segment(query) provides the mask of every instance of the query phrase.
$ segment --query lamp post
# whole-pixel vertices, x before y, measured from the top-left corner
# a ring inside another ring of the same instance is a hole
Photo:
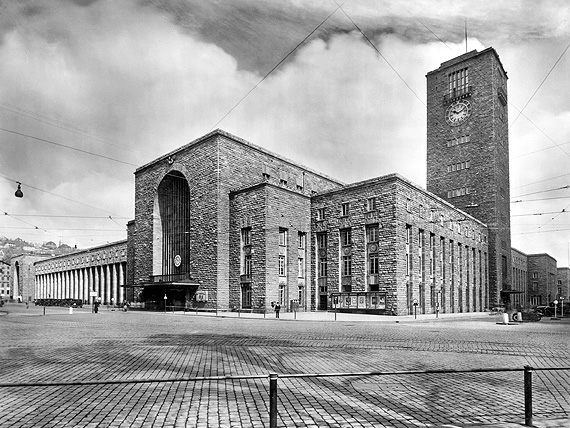
[[[551,319],[558,319],[557,316],[557,308],[558,300],[554,300],[553,303],[554,303],[555,311],[554,318]]]
[[[15,196],[19,198],[21,198],[23,197],[23,193],[21,189],[21,183],[19,182],[15,182],[18,184],[17,189],[15,192]]]
[[[438,318],[440,303],[440,297],[441,291],[437,291],[436,296],[437,296],[436,307],[436,318]]]
[[[564,296],[560,296],[561,310],[561,318],[563,318],[563,306]]]
[[[167,296],[165,293],[164,298],[164,312],[166,315],[166,308],[167,300]]]

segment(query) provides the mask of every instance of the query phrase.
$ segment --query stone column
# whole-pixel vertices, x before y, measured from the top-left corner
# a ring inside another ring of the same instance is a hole
[[[54,298],[59,299],[61,298],[62,282],[62,273],[63,272],[59,271],[55,273],[56,277],[56,287],[55,294]]]
[[[111,296],[114,300],[114,303],[118,305],[119,304],[118,297],[117,282],[118,278],[117,273],[117,267],[115,263],[114,263],[110,265],[111,277],[112,290],[111,291]]]
[[[101,297],[100,290],[99,272],[99,268],[100,267],[96,266],[92,269],[94,269],[94,290],[97,294],[97,297]]]
[[[84,289],[83,272],[83,268],[79,268],[77,271],[78,285],[78,294],[77,298],[81,300],[82,302],[84,299]]]
[[[109,303],[110,305],[111,293],[111,278],[110,269],[108,264],[107,263],[104,267],[105,289],[105,299],[108,305]]]
[[[125,298],[125,290],[123,286],[125,283],[124,271],[123,267],[123,263],[122,262],[118,264],[119,282],[119,300],[120,302],[124,302]]]

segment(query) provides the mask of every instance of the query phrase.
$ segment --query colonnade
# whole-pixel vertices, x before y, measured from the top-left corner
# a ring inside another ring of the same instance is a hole
[[[36,273],[36,298],[43,299],[79,299],[91,305],[95,298],[100,298],[103,304],[110,304],[113,300],[115,304],[121,303],[124,299],[124,289],[126,269],[126,262],[118,262],[116,263],[104,264],[49,273],[41,274]]]

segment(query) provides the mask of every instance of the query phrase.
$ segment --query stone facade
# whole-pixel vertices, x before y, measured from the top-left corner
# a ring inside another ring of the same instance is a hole
[[[231,208],[230,235],[230,306],[262,311],[271,308],[271,302],[278,302],[284,309],[309,310],[311,299],[307,285],[311,283],[310,270],[306,268],[308,259],[306,242],[310,234],[310,198],[299,190],[268,182],[265,182],[230,193]],[[243,302],[244,293],[251,292],[254,300],[250,302]]]
[[[9,299],[12,294],[10,284],[10,264],[0,259],[0,299]]]
[[[103,304],[118,303],[125,301],[124,286],[126,282],[127,258],[127,241],[120,241],[114,243],[79,251],[73,253],[38,261],[34,264],[35,274],[35,299],[78,299],[90,304],[98,297]],[[97,296],[91,296],[92,291]]]
[[[299,165],[223,131],[216,130],[138,169],[135,173],[135,222],[133,235],[134,243],[134,285],[144,286],[158,277],[167,273],[169,258],[163,258],[167,246],[160,247],[163,226],[156,221],[161,208],[158,196],[159,185],[169,175],[178,174],[188,182],[189,198],[189,230],[183,232],[189,235],[188,255],[183,258],[181,266],[187,266],[187,272],[179,272],[190,275],[191,282],[197,285],[200,291],[207,292],[209,301],[206,307],[228,308],[235,304],[235,298],[230,298],[230,290],[235,288],[236,284],[230,285],[230,224],[230,195],[233,191],[253,186],[263,180],[308,196],[314,191],[319,191],[339,187],[342,183]]]
[[[385,302],[382,308],[376,308],[378,313],[405,315],[413,313],[414,309],[419,313],[482,311],[488,304],[487,259],[487,230],[484,224],[441,199],[398,175],[394,174],[346,186],[340,189],[315,195],[312,199],[311,212],[312,228],[311,253],[316,255],[311,263],[311,269],[317,280],[315,294],[328,297],[327,307],[332,308],[339,304],[341,309],[355,309],[345,307],[346,297],[355,300],[357,306],[367,309],[373,304],[366,294]],[[336,293],[340,293],[341,302],[329,300]],[[326,276],[319,265],[326,259]],[[347,230],[351,234],[347,243]],[[320,244],[326,239],[326,247]]]
[[[512,307],[515,308],[519,306],[523,308],[529,306],[528,293],[528,256],[524,253],[514,248],[511,249],[512,259],[512,289],[514,293],[511,294],[510,302]]]
[[[511,292],[510,188],[509,179],[508,115],[507,96],[507,76],[495,50],[489,47],[481,52],[473,51],[443,63],[438,69],[427,73],[427,189],[488,225],[489,233],[489,266],[490,300],[494,305],[502,302],[501,291]],[[462,121],[460,115],[458,120],[450,123],[448,119],[455,102],[469,102],[470,115]]]
[[[530,306],[544,305],[548,305],[553,301],[556,296],[557,288],[557,261],[551,256],[547,254],[528,254],[528,295]]]
[[[49,256],[22,254],[11,258],[10,277],[10,283],[12,284],[11,291],[14,299],[18,298],[22,301],[30,302],[37,298],[38,291],[35,285],[35,277],[36,273],[35,262],[44,259]]]
[[[570,303],[570,268],[566,267],[558,267],[557,270],[557,293],[556,297],[559,301],[562,297],[566,303]]]

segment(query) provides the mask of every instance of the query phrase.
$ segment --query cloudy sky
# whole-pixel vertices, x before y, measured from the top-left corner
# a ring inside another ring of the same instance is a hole
[[[37,0],[0,1],[0,150],[0,236],[19,237],[33,242],[60,241],[83,248],[126,238],[125,223],[134,216],[134,169],[218,127],[347,183],[396,172],[425,187],[426,129],[426,73],[447,60],[465,52],[465,24],[468,50],[495,47],[508,74],[513,245],[525,253],[549,253],[567,267],[570,250],[570,51],[570,7],[566,0],[418,1],[346,0],[340,9],[335,0]],[[16,180],[21,182],[25,198],[15,198]],[[378,51],[361,35],[358,25]]]

